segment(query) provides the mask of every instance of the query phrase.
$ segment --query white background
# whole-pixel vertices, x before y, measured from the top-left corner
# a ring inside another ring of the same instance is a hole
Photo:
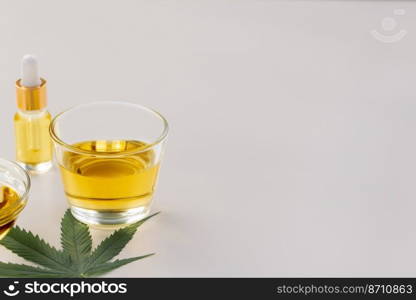
[[[19,76],[19,59],[26,53],[35,53],[41,61],[41,73],[48,81],[50,108],[53,115],[73,105],[95,100],[129,100],[155,108],[169,118],[171,130],[154,207],[161,215],[145,224],[120,257],[127,257],[156,252],[154,257],[134,263],[109,274],[116,277],[171,276],[416,276],[416,142],[416,3],[389,1],[109,1],[0,1],[0,156],[14,159],[13,115],[15,111],[14,82]],[[58,172],[54,170],[46,175],[35,177],[29,203],[17,224],[40,234],[54,245],[59,246],[59,222],[67,206]],[[397,43],[382,43],[369,34],[373,28],[390,35],[404,28],[408,35]],[[384,32],[379,22],[388,15],[396,19],[398,27],[391,32]],[[4,249],[0,249],[1,261],[23,262]],[[393,16],[394,8],[405,8],[405,16]],[[108,233],[94,231],[96,242]]]

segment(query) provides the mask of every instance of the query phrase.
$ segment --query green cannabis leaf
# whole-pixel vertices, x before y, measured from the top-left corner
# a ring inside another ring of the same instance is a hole
[[[17,226],[11,229],[7,235],[0,243],[2,245],[19,256],[37,265],[36,267],[27,265],[0,262],[0,277],[41,278],[70,278],[99,276],[132,262],[145,258],[153,254],[112,261],[111,260],[118,255],[132,238],[140,225],[158,213],[149,216],[138,222],[118,230],[117,230],[102,242],[96,249],[92,250],[92,239],[88,226],[76,220],[72,215],[68,209],[61,222],[61,240],[62,250],[58,250],[50,245],[38,236]]]

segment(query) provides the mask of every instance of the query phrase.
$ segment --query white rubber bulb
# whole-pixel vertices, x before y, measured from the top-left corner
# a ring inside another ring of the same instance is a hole
[[[22,58],[21,65],[21,82],[22,86],[27,87],[36,87],[41,85],[41,81],[39,73],[38,61],[37,58],[33,55],[26,55]]]

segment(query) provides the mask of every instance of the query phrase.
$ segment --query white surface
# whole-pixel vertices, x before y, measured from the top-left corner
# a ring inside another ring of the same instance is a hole
[[[40,86],[41,82],[41,81],[39,73],[39,66],[38,61],[36,57],[32,55],[26,55],[22,58],[21,65],[21,80],[22,86],[27,87],[35,87]]]
[[[161,215],[143,226],[132,242],[122,253],[123,258],[156,251],[156,256],[115,271],[110,276],[416,276],[416,189],[416,146],[415,139],[416,117],[416,3],[392,1],[306,1],[78,1],[16,1],[0,3],[0,66],[1,130],[0,157],[13,158],[14,81],[19,76],[19,60],[24,53],[36,53],[42,62],[42,75],[48,79],[50,107],[53,114],[73,105],[99,99],[131,99],[159,110],[170,120],[171,131],[154,209],[163,211]],[[58,245],[59,221],[67,207],[58,174],[56,170],[46,175],[34,178],[30,202],[18,223]],[[375,29],[384,34],[391,29],[397,21],[396,31],[406,30],[405,36],[396,43],[385,43],[374,38],[370,32]],[[0,250],[1,260],[21,261],[4,250]],[[405,15],[393,14],[396,8],[405,10]],[[105,233],[95,232],[94,236],[98,241]],[[395,20],[382,21],[386,16]]]

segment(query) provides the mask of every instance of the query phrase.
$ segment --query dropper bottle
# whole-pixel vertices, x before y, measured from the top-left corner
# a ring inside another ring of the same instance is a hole
[[[16,142],[16,156],[18,163],[22,165],[26,170],[35,173],[43,173],[49,170],[52,166],[52,146],[49,134],[49,127],[51,120],[51,115],[46,109],[47,101],[46,84],[46,80],[39,76],[38,62],[35,56],[31,55],[25,55],[21,62],[21,79],[17,80],[16,85],[16,97],[18,110],[14,117],[14,121]]]

